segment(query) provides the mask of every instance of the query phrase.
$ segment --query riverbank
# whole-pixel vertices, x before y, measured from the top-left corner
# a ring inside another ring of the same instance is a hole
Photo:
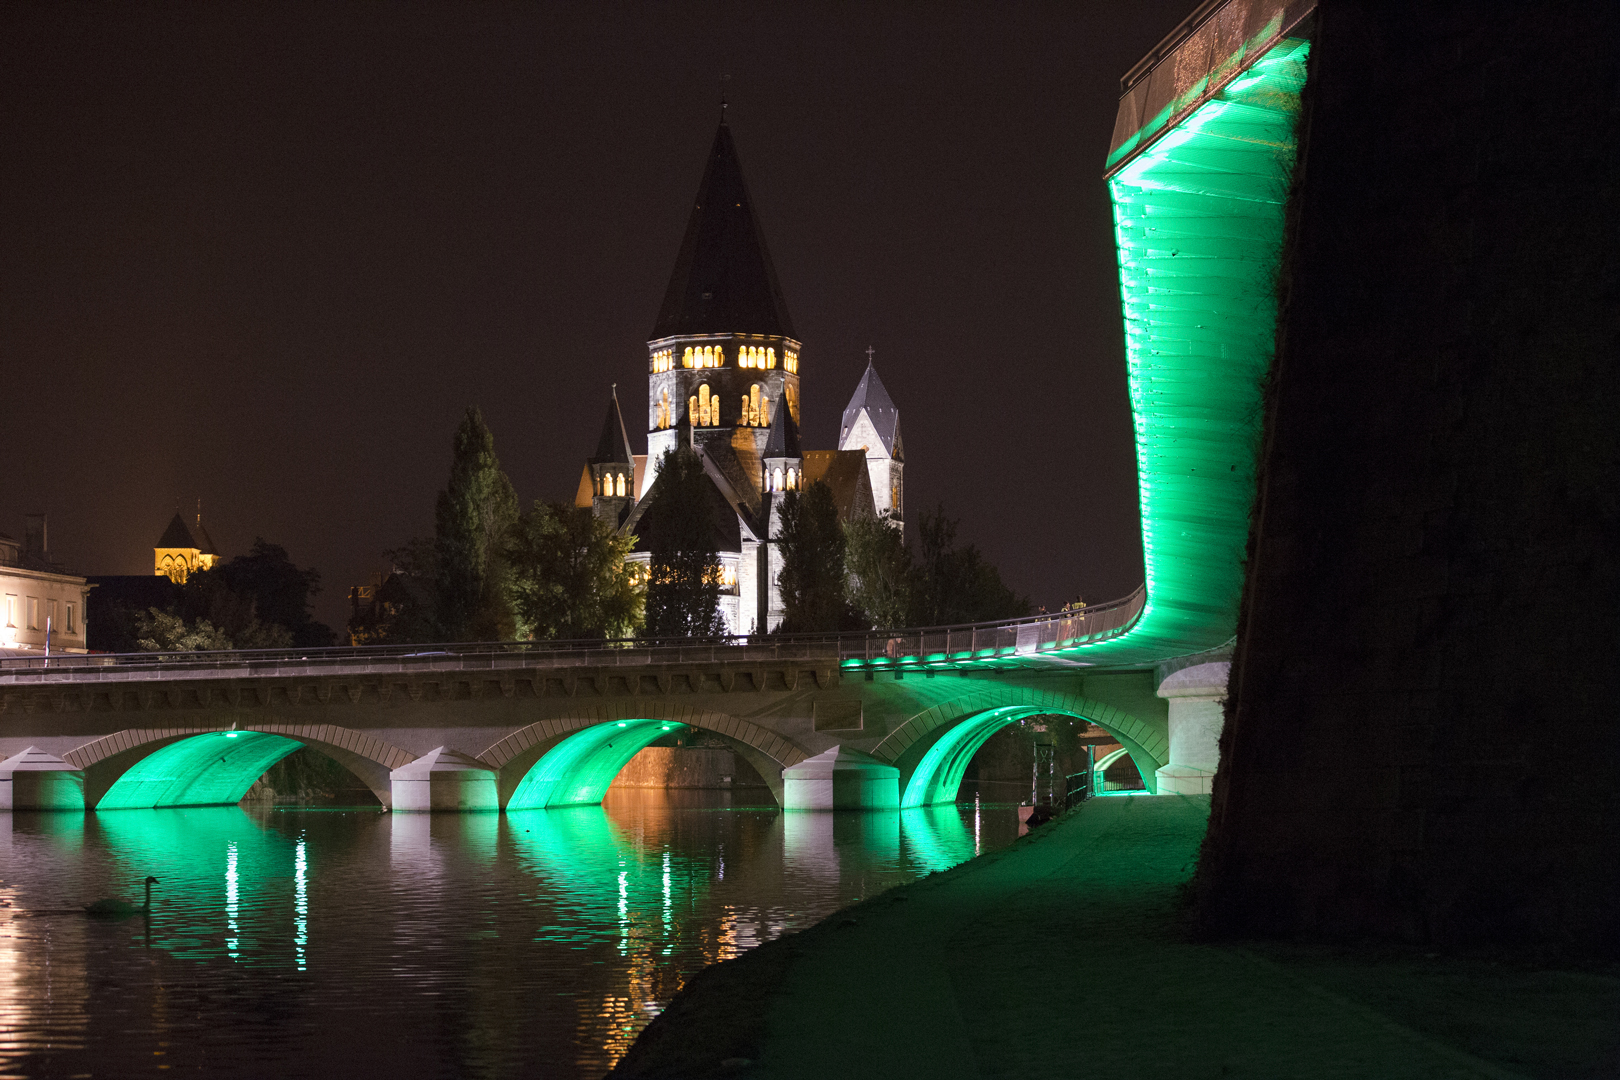
[[[1181,926],[1178,897],[1193,868],[1208,809],[1208,798],[1098,798],[1005,849],[843,910],[809,930],[776,941],[698,974],[645,1031],[611,1075],[630,1078],[768,1077],[781,1078],[1110,1076],[1114,1077],[1607,1077],[1620,1073],[1620,981],[1612,973],[1550,971],[1473,959],[1305,947],[1212,945],[1190,941]]]

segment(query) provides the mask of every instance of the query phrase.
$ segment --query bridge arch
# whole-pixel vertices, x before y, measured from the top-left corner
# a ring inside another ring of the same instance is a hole
[[[503,810],[599,803],[613,779],[633,755],[654,741],[683,728],[696,728],[719,737],[759,772],[780,803],[782,795],[781,771],[809,757],[801,747],[771,730],[730,714],[648,701],[643,707],[600,707],[572,716],[545,720],[515,731],[480,754],[479,758],[497,770],[498,797]]]
[[[332,725],[262,724],[126,729],[92,741],[65,753],[64,760],[85,771],[85,808],[104,809],[215,805],[238,802],[267,769],[302,746],[310,746],[346,767],[367,785],[385,807],[391,805],[390,771],[410,762],[415,756],[364,733]]]
[[[1157,769],[1168,759],[1168,730],[1110,705],[1070,693],[986,684],[983,689],[940,703],[917,714],[887,736],[873,752],[877,758],[900,768],[903,784],[902,807],[910,808],[955,801],[965,769],[973,756],[995,732],[1021,718],[1045,714],[1066,715],[1097,724],[1118,739],[1137,766],[1150,790],[1154,789]]]

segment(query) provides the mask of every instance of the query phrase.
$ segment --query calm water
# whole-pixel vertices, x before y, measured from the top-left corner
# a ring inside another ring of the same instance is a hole
[[[773,808],[725,805],[726,795],[697,797],[615,792],[604,807],[481,815],[396,815],[362,811],[122,810],[89,815],[0,813],[0,1076],[125,1077],[176,1070],[249,1077],[324,1075],[600,1077],[691,973],[821,918],[841,906],[1009,842],[1017,833],[1016,809],[966,804],[887,814],[782,814]],[[71,909],[105,895],[139,899],[139,883],[148,873],[160,878],[150,916],[109,923],[50,909]]]

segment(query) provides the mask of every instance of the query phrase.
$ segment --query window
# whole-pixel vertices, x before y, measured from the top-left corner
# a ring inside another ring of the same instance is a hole
[[[789,467],[787,471],[786,481],[788,490],[795,490],[797,476],[795,468]]]
[[[769,369],[774,369],[776,366],[776,354],[774,348],[768,348],[766,351],[766,362],[765,366]]]
[[[783,490],[783,471],[781,467],[777,467],[772,474],[771,490],[775,491],[779,491]]]
[[[627,487],[625,475],[621,474],[615,478],[615,496],[622,497],[626,496]]]
[[[696,398],[696,418],[693,423],[698,426],[719,426],[720,420],[719,397],[711,397],[711,389],[706,383],[699,386],[699,392]]]
[[[76,605],[72,602],[67,602],[66,608],[65,632],[72,634],[77,633],[76,622]]]
[[[798,373],[798,358],[797,354],[791,351],[784,350],[784,368],[791,373]]]
[[[655,426],[659,429],[665,429],[673,425],[673,420],[668,389],[664,388],[661,392],[660,400],[656,403],[655,414]]]
[[[34,630],[39,628],[39,602],[37,597],[27,597],[27,629]]]
[[[47,628],[52,630],[61,631],[61,626],[59,612],[59,602],[55,599],[49,599],[47,602]]]
[[[663,349],[655,351],[652,355],[652,369],[655,374],[671,370],[673,366],[673,349]]]
[[[5,598],[5,612],[6,626],[11,627],[16,627],[18,597],[9,593]]]

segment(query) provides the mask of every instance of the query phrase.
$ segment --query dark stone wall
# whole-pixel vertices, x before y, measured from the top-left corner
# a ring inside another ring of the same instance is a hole
[[[1584,956],[1616,954],[1620,761],[1620,339],[1617,31],[1617,4],[1376,4],[1323,0],[1302,117],[1302,158],[1292,197],[1279,333],[1221,765],[1197,884],[1202,922],[1216,932],[1390,937],[1438,947],[1515,945]]]

